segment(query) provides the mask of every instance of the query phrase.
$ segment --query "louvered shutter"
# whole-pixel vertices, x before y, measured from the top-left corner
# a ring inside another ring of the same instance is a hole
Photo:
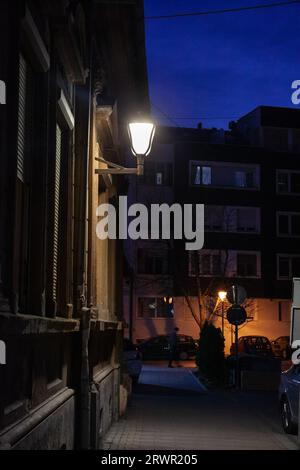
[[[55,177],[54,200],[54,219],[53,242],[53,300],[57,300],[57,291],[58,269],[58,261],[59,239],[59,229],[60,207],[60,202],[61,168],[62,139],[62,132],[60,127],[56,124],[56,148],[55,171]]]
[[[25,178],[25,142],[26,120],[26,99],[27,77],[27,65],[24,57],[20,54],[19,61],[19,67],[18,102],[18,112],[17,135],[17,176],[23,183]]]

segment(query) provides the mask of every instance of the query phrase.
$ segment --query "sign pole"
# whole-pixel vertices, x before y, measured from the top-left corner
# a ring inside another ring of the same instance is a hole
[[[239,367],[238,348],[238,325],[236,322],[235,327],[235,358],[236,362],[235,373],[235,388],[238,389],[239,387]]]

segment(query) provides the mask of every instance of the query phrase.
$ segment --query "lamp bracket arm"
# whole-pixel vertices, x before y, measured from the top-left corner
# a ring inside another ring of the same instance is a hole
[[[114,163],[99,157],[95,157],[95,160],[100,162],[103,163],[107,164],[109,168],[110,167],[119,169],[123,169],[126,167],[120,166],[122,165],[116,164]]]

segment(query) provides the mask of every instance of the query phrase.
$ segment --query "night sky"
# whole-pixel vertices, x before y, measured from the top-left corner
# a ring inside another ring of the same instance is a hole
[[[154,20],[146,20],[147,54],[151,101],[153,114],[160,124],[195,127],[200,120],[204,127],[227,128],[228,123],[259,105],[287,106],[292,108],[291,97],[291,84],[293,80],[300,79],[300,4],[283,7],[207,16]],[[145,0],[145,16],[241,7],[276,2],[274,0]],[[183,117],[197,117],[193,120],[179,119]],[[173,121],[167,119],[162,112],[169,116]],[[215,119],[223,116],[226,119]]]

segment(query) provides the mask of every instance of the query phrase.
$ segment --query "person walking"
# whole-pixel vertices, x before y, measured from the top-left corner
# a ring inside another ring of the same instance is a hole
[[[170,333],[169,340],[170,353],[168,367],[173,367],[172,362],[176,359],[177,353],[177,347],[178,337],[177,332],[179,331],[179,327],[175,327],[171,334]]]

